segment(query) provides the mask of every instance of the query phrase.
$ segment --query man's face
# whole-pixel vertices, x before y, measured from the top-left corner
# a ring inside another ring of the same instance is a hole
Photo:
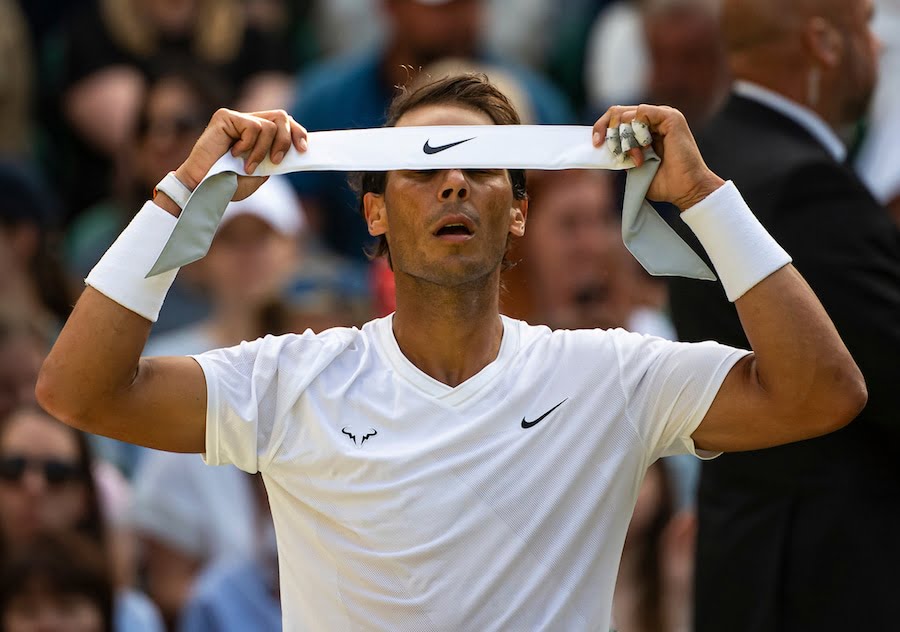
[[[457,286],[484,278],[498,271],[504,256],[509,236],[524,235],[526,202],[514,199],[510,178],[506,170],[471,170],[447,169],[422,171],[396,171],[387,173],[385,194],[381,195],[369,193],[364,198],[367,224],[372,235],[383,235],[387,238],[395,275],[406,275],[443,286]],[[454,125],[491,125],[489,115],[479,111],[452,105],[422,106],[405,114],[398,121],[397,126]]]
[[[840,4],[842,14],[838,22],[843,39],[844,48],[840,70],[840,82],[847,87],[843,102],[843,113],[846,123],[855,122],[864,115],[867,110],[877,83],[878,58],[880,54],[880,43],[871,28],[874,11],[873,0],[853,0],[846,5]]]

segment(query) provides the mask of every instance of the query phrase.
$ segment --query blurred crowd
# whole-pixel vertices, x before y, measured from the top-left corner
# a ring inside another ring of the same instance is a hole
[[[459,71],[484,72],[513,99],[527,124],[591,124],[611,104],[644,101],[676,106],[698,130],[725,101],[732,82],[713,0],[0,0],[0,620],[4,631],[32,630],[35,621],[77,621],[72,630],[277,630],[281,628],[274,533],[261,481],[232,468],[206,468],[200,456],[161,453],[79,433],[46,415],[34,403],[34,384],[42,360],[83,287],[82,280],[165,174],[182,163],[213,112],[221,106],[248,111],[284,108],[310,131],[379,126],[396,87]],[[274,333],[357,325],[393,310],[392,278],[387,263],[366,258],[370,241],[345,173],[310,173],[272,179],[248,200],[230,205],[208,256],[180,271],[148,343],[146,355],[192,354]],[[505,314],[553,327],[617,327],[677,339],[668,311],[667,285],[644,273],[622,244],[620,225],[622,179],[607,172],[529,172],[529,233],[515,245],[502,296]],[[651,467],[641,492],[624,552],[614,608],[619,631],[690,630],[697,467],[691,460],[666,459]],[[876,20],[884,41],[882,81],[868,115],[847,140],[868,186],[900,223],[900,116],[900,2],[882,0]]]

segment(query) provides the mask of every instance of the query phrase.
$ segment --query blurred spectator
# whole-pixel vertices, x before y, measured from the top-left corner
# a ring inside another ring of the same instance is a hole
[[[32,44],[24,17],[16,0],[0,0],[0,96],[0,155],[9,155],[22,156],[26,154],[30,143],[33,77]]]
[[[629,300],[630,269],[627,265],[628,254],[623,245],[615,203],[614,176],[606,171],[570,170],[528,172],[529,210],[525,237],[515,243],[511,258],[517,265],[506,273],[508,294],[502,298],[505,313],[535,324],[546,324],[554,328],[610,328],[627,326],[631,307]]]
[[[58,257],[57,235],[54,231],[56,216],[56,205],[46,192],[46,186],[32,173],[23,167],[12,163],[0,162],[0,190],[3,194],[0,204],[0,304],[16,308],[39,327],[52,331],[58,329],[67,317],[74,301],[74,288],[66,277]]]
[[[123,567],[122,561],[110,559],[106,525],[95,480],[96,475],[85,435],[61,423],[34,406],[25,406],[14,411],[0,422],[0,549],[4,557],[35,543],[45,534],[80,533],[102,549],[109,572]],[[122,629],[151,632],[162,629],[158,615],[150,603],[139,593],[124,588],[116,590],[115,619]],[[121,585],[124,580],[120,578],[116,585]]]
[[[707,165],[721,177],[733,180],[758,219],[793,258],[793,263],[822,303],[865,378],[869,402],[854,421],[836,433],[773,448],[727,454],[703,463],[699,490],[696,601],[696,630],[711,631],[892,629],[896,624],[893,579],[900,562],[900,504],[896,490],[900,489],[900,405],[895,358],[900,357],[900,232],[846,163],[847,151],[840,135],[865,114],[876,83],[879,46],[870,29],[870,0],[789,1],[777,0],[725,0],[721,19],[735,81],[730,98],[696,138]],[[737,313],[718,284],[673,277],[670,282],[672,315],[682,341],[713,340],[736,347],[750,348]],[[702,249],[682,221],[674,225],[695,248]]]
[[[625,632],[685,632],[690,629],[690,591],[693,548],[696,532],[696,520],[691,513],[676,514],[675,496],[670,475],[664,462],[658,461],[649,467],[642,483],[634,511],[627,531],[613,599],[613,628]]]
[[[560,17],[550,38],[550,42],[544,66],[548,75],[565,93],[580,115],[585,113],[587,102],[585,80],[586,47],[597,17],[613,0],[560,0]]]
[[[635,3],[627,0],[615,3],[598,18],[587,52],[587,81],[593,113],[601,112],[615,103],[646,102],[669,105],[680,110],[694,127],[698,127],[718,108],[728,91],[729,74],[718,24],[718,0],[641,0]]]
[[[292,71],[302,68],[321,55],[321,36],[313,19],[316,6],[330,4],[313,0],[243,0],[248,25],[259,30],[265,38],[283,41],[284,50],[290,53],[290,63],[286,66]]]
[[[85,210],[70,226],[66,235],[66,254],[70,269],[79,281],[83,279],[149,196],[160,178],[183,162],[211,116],[224,100],[226,89],[215,77],[207,76],[197,64],[186,63],[164,67],[151,79],[130,138],[118,162],[117,188],[114,195]],[[193,267],[187,267],[178,277],[154,327],[157,333],[198,321],[208,313],[208,306],[198,288]]]
[[[389,27],[387,39],[383,44],[362,54],[327,62],[313,68],[299,80],[298,98],[292,112],[296,120],[310,130],[374,127],[384,124],[386,109],[397,85],[406,85],[419,69],[445,57],[490,60],[480,50],[480,33],[484,25],[484,3],[480,0],[385,0],[381,5]],[[364,223],[359,220],[355,197],[342,173],[298,173],[293,179],[310,213],[314,229],[321,234],[325,244],[335,252],[358,262],[365,262],[364,247],[371,242]],[[546,81],[529,71],[501,62],[496,63],[520,83],[531,104],[537,123],[572,123],[571,111],[557,91]]]
[[[250,558],[255,548],[254,514],[252,488],[246,474],[232,467],[212,468],[206,466],[199,455],[148,451],[142,457],[134,477],[134,503],[129,521],[138,541],[138,567],[147,593],[158,606],[169,629],[173,628],[182,610],[195,590],[198,577],[207,567],[235,558],[243,560]]]
[[[61,115],[72,134],[70,154],[59,158],[67,179],[61,185],[70,213],[79,211],[107,194],[111,159],[123,148],[136,119],[149,77],[156,66],[168,60],[189,60],[204,65],[207,72],[221,76],[234,93],[224,106],[233,102],[240,109],[249,111],[282,107],[287,103],[292,84],[289,53],[281,40],[267,37],[255,27],[248,25],[241,0],[99,0],[68,23],[62,34],[62,55],[56,84],[48,87],[61,95]]]
[[[131,629],[114,627],[113,606],[113,582],[101,550],[95,542],[77,534],[57,534],[41,536],[35,542],[16,550],[5,557],[0,565],[0,626],[4,632],[131,632]]]
[[[544,0],[488,0],[486,9],[487,13],[482,38],[486,49],[503,59],[508,59],[535,69],[539,69],[546,57],[554,35],[557,31],[556,25],[562,18],[565,2],[548,2]]]
[[[24,314],[4,305],[0,313],[0,419],[3,419],[15,409],[23,405],[35,403],[34,389],[41,364],[49,351],[53,336],[37,324],[35,320]]]
[[[590,29],[583,53],[584,83],[589,117],[605,110],[609,105],[640,102],[647,89],[650,61],[638,0],[613,0],[597,15]]]
[[[879,61],[879,80],[868,116],[867,130],[856,158],[856,167],[861,179],[865,182],[878,201],[887,206],[898,226],[900,226],[900,148],[900,0],[877,0],[873,28],[882,45]]]
[[[258,474],[252,477],[254,529],[254,550],[252,555],[245,559],[234,559],[216,564],[203,573],[197,583],[197,587],[183,613],[178,628],[179,632],[241,632],[252,629],[256,632],[280,632],[282,628],[279,588],[277,552],[274,527],[262,476]]]

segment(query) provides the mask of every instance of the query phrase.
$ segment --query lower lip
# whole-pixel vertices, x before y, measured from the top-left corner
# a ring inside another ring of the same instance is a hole
[[[450,243],[456,244],[463,243],[471,239],[474,236],[470,234],[447,234],[435,236],[438,239]]]

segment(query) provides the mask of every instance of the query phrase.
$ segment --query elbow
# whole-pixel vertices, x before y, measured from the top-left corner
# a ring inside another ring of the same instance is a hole
[[[863,410],[868,400],[868,393],[864,378],[854,362],[848,369],[840,372],[838,376],[825,391],[820,404],[817,408],[821,411],[819,417],[824,426],[821,430],[822,434],[837,431],[851,423]]]
[[[854,363],[852,374],[844,381],[843,406],[843,420],[842,427],[848,424],[860,414],[865,407],[868,401],[868,392],[864,377],[858,368]]]
[[[50,415],[60,421],[78,429],[84,430],[83,424],[79,421],[88,416],[78,411],[79,401],[69,393],[64,381],[60,378],[46,360],[39,373],[35,388],[35,396],[37,404]]]

